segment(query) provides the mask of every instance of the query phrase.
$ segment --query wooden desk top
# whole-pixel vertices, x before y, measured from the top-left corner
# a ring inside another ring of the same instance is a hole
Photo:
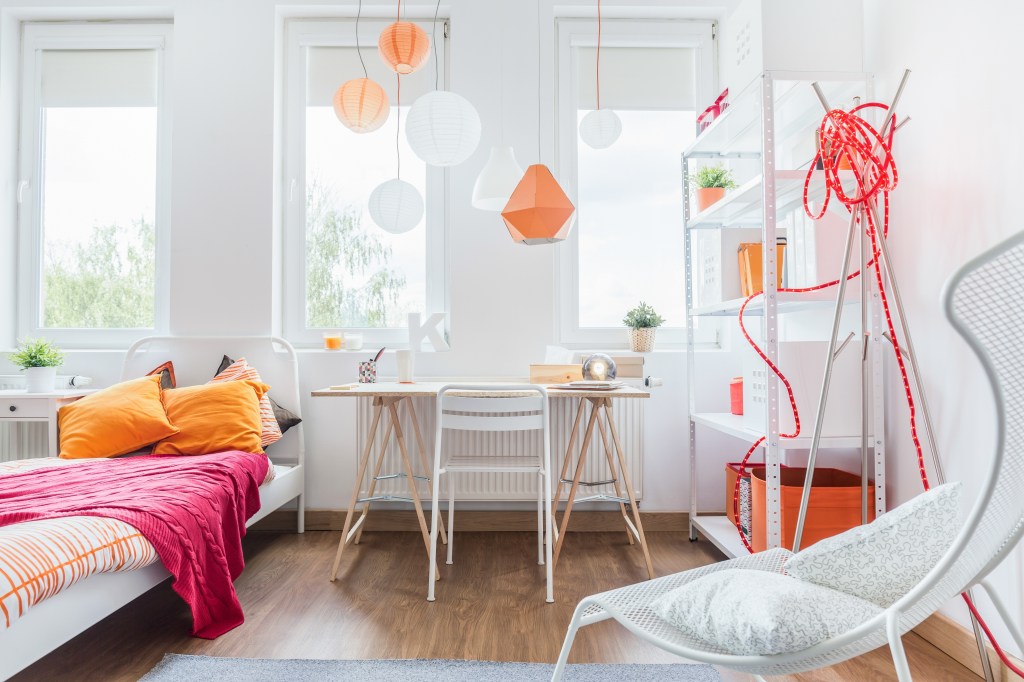
[[[425,397],[436,396],[439,390],[449,383],[470,384],[474,382],[418,382],[407,384],[392,382],[379,382],[367,384],[359,384],[353,388],[344,390],[319,389],[311,392],[311,397]],[[650,398],[650,392],[631,386],[625,386],[611,390],[591,390],[557,389],[547,386],[549,398]],[[508,397],[515,396],[515,392],[497,392],[492,397]],[[481,382],[481,385],[494,385],[494,382]],[[479,395],[479,391],[472,394]]]

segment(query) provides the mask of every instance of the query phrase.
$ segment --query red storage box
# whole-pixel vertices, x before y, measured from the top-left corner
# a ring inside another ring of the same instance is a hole
[[[861,478],[857,475],[832,468],[816,468],[814,475],[801,548],[806,548],[818,541],[837,534],[859,525],[861,521]],[[792,549],[796,528],[806,468],[786,467],[781,469],[781,490],[780,519],[782,535],[781,547]],[[751,471],[752,546],[754,552],[767,550],[766,511],[766,497],[767,489],[765,468],[756,468]],[[869,521],[874,519],[874,506],[869,495]],[[869,481],[869,493],[874,484]]]
[[[730,410],[731,414],[740,416],[743,415],[743,377],[735,377],[730,382]]]

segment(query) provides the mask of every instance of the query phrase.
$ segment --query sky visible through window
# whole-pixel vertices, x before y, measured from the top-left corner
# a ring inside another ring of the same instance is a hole
[[[398,235],[389,234],[373,222],[366,207],[370,194],[381,183],[396,177],[396,108],[392,107],[388,120],[381,128],[371,133],[355,134],[339,121],[331,106],[306,106],[306,177],[307,191],[313,182],[325,188],[334,209],[340,212],[353,211],[358,218],[360,230],[391,248],[387,266],[405,279],[405,284],[398,293],[398,301],[387,305],[387,327],[406,327],[408,312],[420,312],[426,309],[426,223],[425,218],[411,231]],[[426,202],[426,166],[409,148],[403,127],[408,108],[404,105],[401,109],[403,129],[397,140],[401,156],[401,178],[415,186]],[[373,275],[373,268],[360,272],[342,272],[343,266],[339,262],[336,274],[346,279],[346,290],[366,286]],[[353,326],[349,320],[339,319],[337,326]]]
[[[50,107],[43,110],[43,153],[41,198],[44,270],[43,327],[153,327],[155,249],[151,239],[142,238],[143,229],[151,231],[155,223],[157,135],[157,109],[153,107]],[[116,288],[122,293],[112,299],[107,296]],[[114,311],[115,305],[135,309]],[[127,262],[135,258],[135,269]]]
[[[643,299],[666,318],[666,326],[685,327],[682,200],[680,154],[695,138],[695,114],[691,111],[617,111],[623,125],[620,139],[608,149],[596,150],[578,141],[579,327],[621,327],[624,314]],[[580,109],[578,119],[589,112]]]

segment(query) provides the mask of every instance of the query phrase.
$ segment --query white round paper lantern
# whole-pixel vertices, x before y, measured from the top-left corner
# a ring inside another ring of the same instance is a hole
[[[413,229],[418,225],[424,214],[424,202],[418,190],[411,184],[396,178],[378,185],[371,193],[368,203],[368,210],[374,222],[385,231],[395,234],[405,233]]]
[[[622,124],[616,113],[610,109],[602,108],[588,112],[580,122],[579,129],[580,136],[587,145],[595,149],[604,149],[609,147],[617,141],[622,131]]]
[[[421,96],[412,105],[406,118],[406,134],[410,147],[416,155],[426,163],[435,166],[454,166],[468,159],[478,146],[481,135],[481,121],[478,113],[469,101],[457,94],[445,91],[432,91]]]

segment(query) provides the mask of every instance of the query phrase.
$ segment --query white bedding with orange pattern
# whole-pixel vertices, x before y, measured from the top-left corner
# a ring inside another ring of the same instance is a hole
[[[31,607],[94,574],[134,570],[156,562],[158,557],[154,548],[133,526],[118,520],[91,516],[77,516],[28,522],[0,527],[0,631],[9,627]],[[0,476],[13,473],[56,466],[71,466],[87,460],[43,458],[0,462]],[[274,478],[275,467],[270,466],[264,485]]]

